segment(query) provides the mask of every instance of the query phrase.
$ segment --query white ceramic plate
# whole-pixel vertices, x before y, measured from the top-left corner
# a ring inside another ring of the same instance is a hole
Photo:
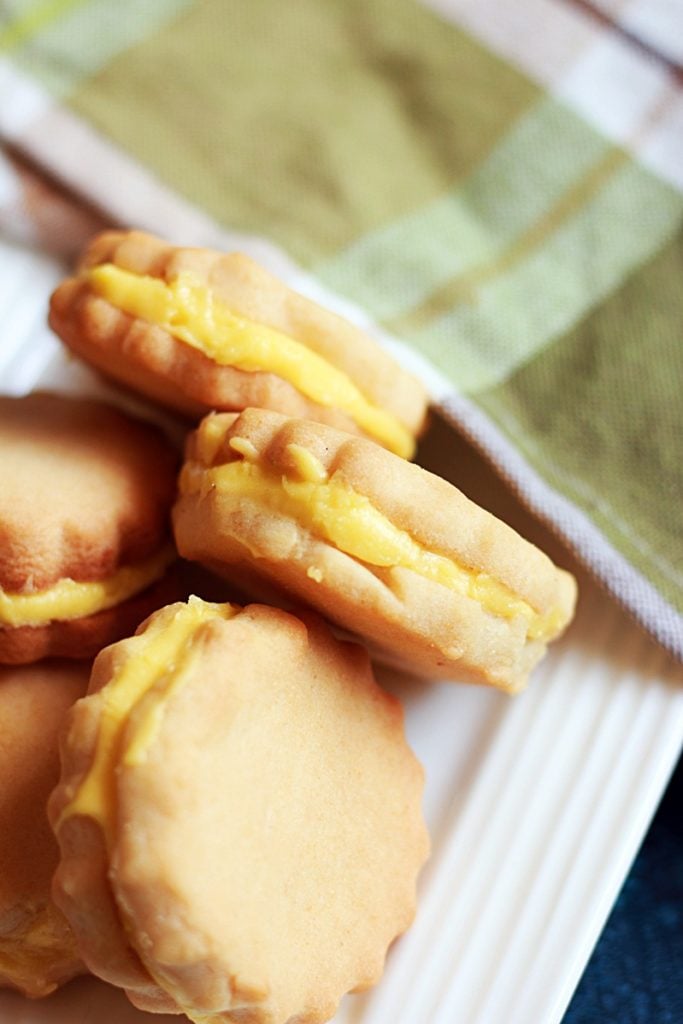
[[[344,999],[335,1024],[555,1024],[560,1020],[675,764],[683,736],[683,673],[584,574],[580,573],[581,599],[576,624],[537,671],[527,692],[513,699],[491,691],[449,684],[425,685],[391,676],[382,680],[405,700],[409,738],[426,768],[425,811],[433,841],[433,856],[421,879],[420,909],[412,929],[391,949],[384,978],[374,991]],[[86,369],[67,359],[44,325],[47,296],[62,271],[47,259],[0,243],[0,391],[20,394],[38,386],[113,396]],[[572,568],[571,558],[523,509],[473,453],[442,424],[436,422],[420,454],[424,465],[456,480],[463,489],[545,547],[559,561]],[[123,995],[91,979],[81,979],[43,1002],[30,1002],[10,992],[0,993],[0,1024],[138,1024],[155,1019],[132,1009]]]

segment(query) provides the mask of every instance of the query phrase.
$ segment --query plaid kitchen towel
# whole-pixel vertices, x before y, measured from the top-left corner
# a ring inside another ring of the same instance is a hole
[[[426,381],[436,405],[487,454],[532,508],[556,526],[589,566],[667,647],[683,656],[683,3],[670,0],[322,0],[0,0],[0,138],[103,213],[109,221],[145,227],[177,241],[243,248],[297,287],[364,325]],[[71,213],[78,242],[90,214]],[[16,209],[5,201],[5,223],[16,221]]]

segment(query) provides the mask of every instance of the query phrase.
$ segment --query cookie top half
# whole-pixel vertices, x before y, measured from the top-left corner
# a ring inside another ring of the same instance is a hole
[[[50,323],[65,343],[104,372],[160,402],[196,417],[213,409],[238,410],[254,405],[317,420],[369,437],[406,458],[411,456],[425,417],[426,397],[423,386],[362,330],[292,290],[244,254],[173,246],[140,231],[107,232],[95,238],[85,253],[77,274],[60,285],[51,299]]]
[[[102,646],[116,637],[113,609],[121,608],[163,578],[175,555],[170,541],[168,516],[175,489],[176,452],[155,427],[132,418],[101,402],[45,393],[36,393],[20,398],[0,397],[0,464],[3,470],[0,491],[0,661],[22,661],[51,652],[79,656],[78,651],[64,650],[54,638],[53,623],[87,623],[89,634]],[[78,644],[75,625],[59,627]],[[145,608],[132,627],[152,609]]]
[[[181,555],[204,562],[245,585],[264,581],[318,609],[377,648],[382,656],[420,673],[490,683],[512,691],[521,688],[550,641],[560,635],[572,617],[576,593],[575,580],[533,545],[444,480],[370,442],[312,422],[290,419],[262,410],[247,410],[238,417],[223,414],[206,418],[189,440],[174,516],[175,536]]]
[[[181,1010],[194,1019],[233,1020],[239,1014],[256,1024],[283,1024],[290,1020],[323,1021],[332,1016],[342,994],[378,980],[389,943],[408,926],[414,913],[416,877],[429,845],[420,812],[423,772],[405,742],[400,704],[376,685],[364,650],[336,640],[318,617],[301,618],[266,606],[215,605],[192,598],[153,615],[134,638],[109,647],[96,659],[89,696],[73,709],[65,746],[62,781],[49,808],[63,854],[56,880],[56,897],[75,928],[87,964],[97,975],[124,987],[135,1004],[148,1009]]]

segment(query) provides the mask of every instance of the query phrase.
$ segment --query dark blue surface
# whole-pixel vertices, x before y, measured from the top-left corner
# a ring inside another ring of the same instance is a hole
[[[683,1024],[683,764],[681,760],[671,781],[653,822],[565,1016],[562,1024]]]

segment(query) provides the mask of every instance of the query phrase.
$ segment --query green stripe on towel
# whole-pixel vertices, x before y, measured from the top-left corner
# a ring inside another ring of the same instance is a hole
[[[206,0],[120,56],[82,85],[69,100],[74,109],[175,189],[230,228],[266,235],[307,265],[332,256],[358,238],[431,201],[473,172],[513,121],[538,99],[539,89],[460,30],[410,0],[331,0],[305,0],[275,6],[267,0],[252,0],[248,3]]]
[[[678,234],[584,320],[497,388],[478,396],[478,401],[552,486],[582,507],[618,549],[653,582],[674,607],[683,613],[683,537],[680,514],[683,503],[683,404],[681,400],[681,358],[683,233]]]

